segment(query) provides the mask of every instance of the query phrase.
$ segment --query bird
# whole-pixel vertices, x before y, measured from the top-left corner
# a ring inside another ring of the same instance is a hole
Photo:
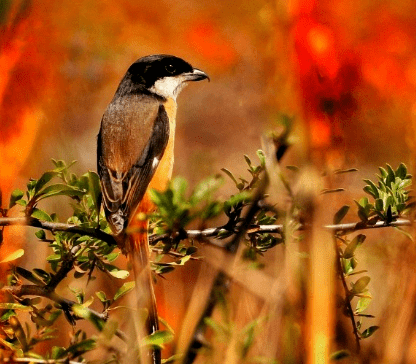
[[[142,218],[155,210],[149,195],[151,189],[163,191],[167,186],[172,174],[174,159],[174,146],[177,104],[176,99],[183,88],[190,82],[209,79],[207,74],[179,57],[164,54],[146,56],[131,64],[121,81],[112,100],[107,107],[103,115],[97,141],[97,166],[102,191],[101,200],[107,220],[119,247],[128,257],[133,269],[140,298],[139,303],[148,310],[146,329],[147,336],[159,330],[157,311],[149,262],[148,229],[148,220]],[[160,362],[160,351],[155,350],[150,354],[152,362]]]

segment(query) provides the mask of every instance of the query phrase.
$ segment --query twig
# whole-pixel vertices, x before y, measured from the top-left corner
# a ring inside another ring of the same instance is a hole
[[[80,363],[82,362],[79,362],[66,359],[68,358],[58,359],[47,359],[27,358],[20,358],[10,357],[8,358],[1,358],[3,364],[4,363],[26,363],[47,364],[82,364],[86,362]]]
[[[336,239],[335,235],[333,236],[335,255],[336,253],[336,269],[342,283],[345,295],[345,302],[349,317],[351,321],[353,329],[353,333],[356,341],[357,353],[361,352],[360,351],[360,338],[358,329],[355,320],[355,316],[351,304],[349,297],[350,292],[348,288],[347,283],[343,271],[341,263],[341,258]]]
[[[102,240],[112,245],[117,244],[113,236],[97,229],[86,228],[71,224],[60,223],[43,221],[35,218],[19,217],[15,218],[7,217],[2,217],[0,220],[0,226],[20,225],[36,227],[51,231],[61,231],[88,236]],[[371,225],[362,222],[338,224],[336,225],[325,225],[324,228],[335,233],[348,233],[361,230],[391,227],[411,226],[413,222],[406,219],[399,219],[388,223],[381,221]],[[201,239],[215,237],[224,232],[229,231],[222,226],[199,230],[185,230],[183,234],[184,238],[193,239]],[[254,229],[249,233],[282,233],[284,229],[283,225],[253,225],[249,227]],[[154,234],[149,236],[149,240],[151,244],[173,237],[169,234],[158,235]],[[225,247],[226,244],[222,244],[217,242],[209,241],[209,243],[218,247]],[[306,226],[301,225],[299,230],[305,230]],[[239,229],[239,231],[244,231],[244,229]]]
[[[41,220],[31,217],[2,217],[0,220],[0,226],[21,225],[36,227],[44,229],[52,232],[59,231],[67,232],[77,234],[84,235],[99,239],[108,243],[111,245],[117,245],[116,241],[112,235],[106,233],[101,230],[97,229],[81,227],[73,224],[69,224],[54,222],[50,222]]]
[[[64,310],[67,309],[71,309],[77,302],[64,298],[60,296],[53,291],[50,291],[47,286],[42,287],[37,285],[22,285],[18,286],[4,286],[1,290],[9,293],[12,295],[19,297],[28,296],[39,296],[47,298],[57,303],[62,306]],[[107,313],[100,313],[96,311],[89,308],[86,308],[93,316],[103,321],[107,321],[108,317]],[[126,342],[127,338],[125,334],[121,331],[117,329],[116,335],[122,340]]]

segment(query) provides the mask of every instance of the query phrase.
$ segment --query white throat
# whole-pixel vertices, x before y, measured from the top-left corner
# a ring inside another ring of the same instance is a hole
[[[150,89],[150,91],[156,94],[165,98],[173,98],[176,102],[176,98],[180,92],[187,84],[183,76],[174,76],[170,77],[165,77],[156,81],[154,85]]]

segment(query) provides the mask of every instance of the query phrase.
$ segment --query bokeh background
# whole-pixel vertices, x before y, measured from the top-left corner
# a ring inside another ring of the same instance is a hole
[[[193,184],[226,166],[238,175],[245,172],[242,154],[253,156],[261,144],[261,136],[276,129],[283,114],[295,119],[295,144],[283,163],[301,165],[309,160],[323,172],[341,168],[359,168],[357,173],[326,180],[327,187],[345,187],[347,192],[326,198],[327,223],[331,222],[333,212],[342,205],[362,196],[362,178],[372,178],[378,166],[388,163],[395,167],[402,161],[414,170],[416,103],[416,3],[409,0],[368,1],[364,0],[219,1],[202,2],[194,0],[116,1],[59,1],[0,0],[0,185],[5,206],[12,188],[23,188],[28,178],[37,178],[41,172],[51,167],[50,159],[78,160],[73,169],[79,173],[96,169],[96,138],[102,114],[114,93],[119,81],[130,64],[142,56],[159,53],[175,54],[211,75],[211,81],[190,85],[178,98],[178,118],[174,175],[183,175]],[[391,230],[367,234],[369,242],[362,250],[360,260],[372,277],[370,288],[375,299],[371,311],[377,317],[370,323],[380,325],[381,329],[363,344],[360,362],[416,363],[414,243]],[[160,283],[158,290],[161,313],[179,332],[192,295],[200,267],[197,263],[169,275],[169,281]],[[301,362],[306,345],[297,334],[300,319],[296,311],[280,304],[275,325],[280,325],[279,344],[267,345],[272,339],[265,334],[259,336],[259,350],[284,363]],[[234,314],[237,324],[241,326],[260,312],[264,298],[246,294]],[[6,228],[2,255],[32,241],[33,232],[26,228]],[[353,346],[346,338],[350,329],[339,322],[330,342],[331,350]],[[48,251],[32,242],[22,264],[34,266],[43,260]],[[290,260],[291,255],[279,247],[269,258],[269,264]],[[300,309],[305,305],[304,297],[289,293],[286,303]],[[233,191],[230,183],[221,190],[225,197]],[[62,209],[58,201],[51,211]],[[242,286],[234,294],[241,298]]]

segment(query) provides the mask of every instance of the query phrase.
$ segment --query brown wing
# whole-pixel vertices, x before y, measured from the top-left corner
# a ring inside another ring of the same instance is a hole
[[[169,138],[169,120],[163,105],[153,98],[145,96],[130,96],[113,101],[109,106],[103,117],[98,138],[98,171],[101,181],[102,193],[105,213],[114,233],[118,234],[126,227],[131,216],[135,211],[142,198],[151,180],[162,157]]]

